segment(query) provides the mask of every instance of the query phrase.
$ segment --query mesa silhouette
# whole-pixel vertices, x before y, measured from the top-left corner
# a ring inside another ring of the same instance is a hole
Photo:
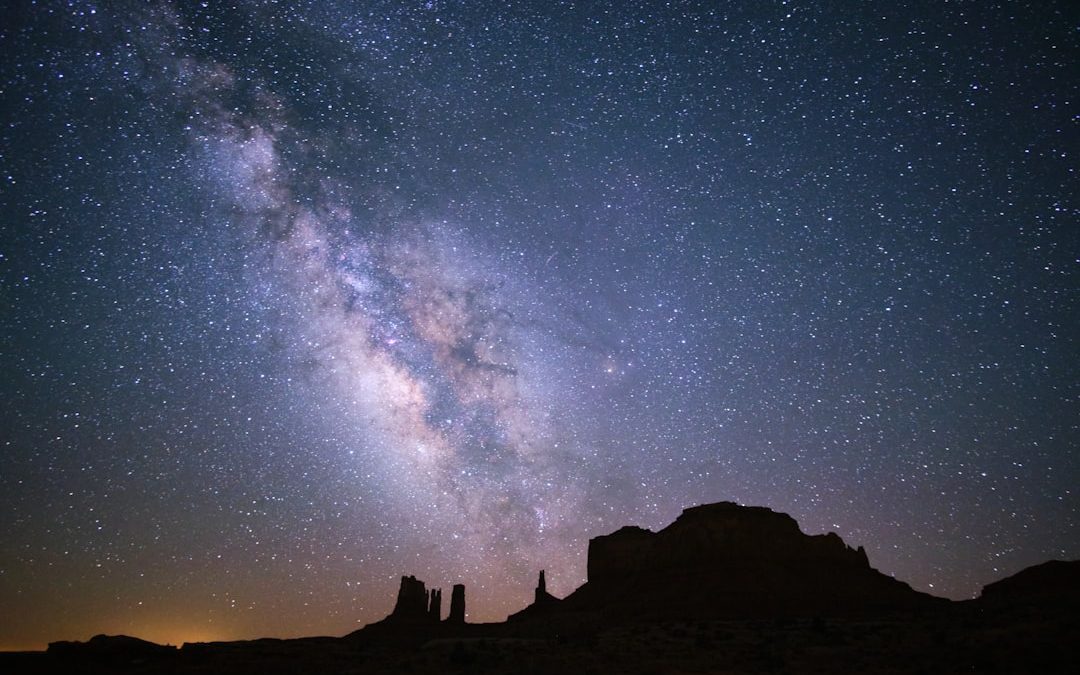
[[[803,534],[792,517],[761,507],[746,507],[727,502],[687,508],[675,522],[658,532],[631,526],[589,541],[587,582],[561,602],[547,597],[512,617],[511,621],[564,612],[591,612],[600,614],[605,622],[650,619],[717,619],[804,616],[871,615],[886,612],[924,609],[944,600],[914,591],[911,587],[871,568],[864,548],[852,549],[835,533],[812,536]]]
[[[1080,562],[1052,561],[988,585],[979,599],[956,603],[922,593],[872,568],[862,547],[852,549],[837,534],[806,535],[788,514],[723,502],[687,508],[672,524],[656,532],[631,526],[589,540],[587,582],[563,599],[547,592],[545,571],[540,571],[533,602],[501,623],[473,624],[465,622],[466,590],[460,583],[452,587],[448,616],[443,617],[442,591],[413,576],[402,576],[394,609],[387,617],[341,638],[267,639],[239,642],[186,644],[180,649],[158,646],[134,638],[98,636],[87,642],[55,642],[44,655],[3,655],[0,667],[15,666],[17,672],[119,672],[292,672],[296,671],[351,672],[441,671],[448,665],[509,672],[527,660],[538,673],[571,669],[664,672],[668,670],[754,672],[784,670],[923,672],[1005,669],[1067,672],[1076,661],[1080,634],[1075,617],[1080,605]]]
[[[685,509],[675,522],[658,532],[632,526],[589,540],[587,582],[562,600],[547,592],[545,574],[541,569],[533,603],[506,620],[520,632],[532,626],[534,632],[557,632],[561,628],[572,630],[591,624],[596,628],[635,621],[768,618],[808,616],[872,616],[891,612],[925,610],[948,601],[913,590],[910,586],[871,568],[864,548],[852,549],[837,534],[805,535],[792,517],[763,507],[745,507],[728,501]],[[455,585],[448,619],[440,622],[441,589],[430,589],[414,576],[402,576],[394,611],[382,621],[354,632],[353,636],[399,629],[428,638],[435,633],[460,634],[454,627],[464,624],[464,586]]]

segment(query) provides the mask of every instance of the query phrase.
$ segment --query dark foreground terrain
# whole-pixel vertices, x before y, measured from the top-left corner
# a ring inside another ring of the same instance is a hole
[[[938,617],[902,617],[874,620],[808,619],[736,621],[727,620],[630,624],[590,633],[544,637],[518,637],[479,630],[473,635],[423,641],[362,641],[328,638],[193,645],[161,654],[5,654],[0,657],[0,671],[11,673],[245,673],[260,675],[284,673],[634,673],[758,673],[781,672],[814,673],[1074,673],[1080,660],[1080,634],[1075,617],[1022,616],[1007,620],[980,612],[976,607],[964,607]]]
[[[123,636],[97,636],[86,642],[54,642],[42,653],[0,653],[1,673],[247,673],[258,675],[293,673],[681,673],[1080,673],[1080,562],[1046,562],[987,586],[977,600],[952,602],[923,594],[871,568],[864,550],[850,548],[835,534],[807,536],[791,518],[768,509],[721,503],[689,508],[673,524],[657,532],[628,527],[589,542],[588,581],[564,599],[549,594],[541,571],[532,604],[497,625],[465,623],[465,587],[454,585],[447,618],[443,618],[441,589],[431,589],[413,576],[402,577],[396,604],[389,617],[343,637],[186,644],[178,649]]]

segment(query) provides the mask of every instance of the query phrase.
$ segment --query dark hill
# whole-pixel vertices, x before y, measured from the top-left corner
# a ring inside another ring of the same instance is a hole
[[[161,645],[141,639],[123,635],[110,636],[101,634],[93,637],[88,642],[68,641],[51,642],[48,647],[48,653],[63,656],[77,656],[93,658],[110,658],[114,657],[127,658],[148,658],[174,655],[177,651],[175,647]]]
[[[1053,560],[1027,568],[1011,576],[985,586],[978,601],[982,605],[991,607],[1008,606],[1022,607],[1026,606],[1044,609],[1080,609],[1080,561],[1061,561]]]
[[[812,536],[802,533],[794,519],[766,508],[741,506],[727,501],[686,509],[674,523],[656,533],[637,527],[627,527],[589,541],[588,582],[557,605],[560,611],[597,612],[609,619],[720,618],[864,615],[923,609],[947,602],[915,591],[905,584],[871,568],[864,550],[849,548],[836,533]]]

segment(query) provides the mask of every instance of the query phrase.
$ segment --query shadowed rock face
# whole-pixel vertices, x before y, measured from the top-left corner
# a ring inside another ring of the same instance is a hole
[[[588,582],[566,599],[566,609],[632,617],[738,617],[862,613],[919,608],[936,600],[870,568],[864,549],[850,549],[835,533],[813,536],[804,535],[792,517],[760,507],[745,507],[723,502],[686,509],[673,524],[656,533],[637,527],[625,527],[609,535],[593,538],[589,544]]]
[[[534,605],[542,605],[551,603],[557,601],[555,597],[548,593],[546,589],[546,582],[545,571],[541,570],[539,574],[538,584],[534,592]]]
[[[538,583],[534,591],[534,602],[522,610],[508,616],[507,622],[515,622],[530,621],[554,615],[559,612],[561,600],[547,592],[545,571],[541,570],[539,576]]]
[[[465,587],[461,584],[455,584],[452,588],[452,594],[449,615],[446,622],[458,624],[464,624],[465,620]]]
[[[411,575],[402,577],[395,607],[389,618],[398,621],[420,621],[426,619],[429,615],[428,595],[424,582]]]
[[[730,566],[751,560],[758,562],[780,561],[797,562],[803,568],[826,565],[861,568],[868,567],[868,560],[863,549],[851,549],[834,533],[815,536],[804,535],[792,517],[760,507],[745,507],[727,502],[689,508],[671,525],[657,533],[637,527],[625,527],[612,534],[591,539],[589,548],[588,580],[603,584],[616,580],[654,574],[659,570],[693,569],[708,561],[726,563]]]
[[[1060,561],[1054,560],[1027,568],[1014,575],[985,586],[979,599],[980,604],[988,605],[1030,606],[1044,608],[1076,609],[1080,607],[1080,561]]]

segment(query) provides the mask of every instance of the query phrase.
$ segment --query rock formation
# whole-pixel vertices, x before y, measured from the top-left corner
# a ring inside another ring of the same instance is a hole
[[[423,581],[418,580],[415,576],[402,576],[396,603],[394,609],[388,619],[399,621],[417,622],[427,619],[429,615],[429,597]]]
[[[509,616],[507,622],[517,622],[536,619],[551,615],[556,611],[561,600],[547,592],[545,570],[540,570],[538,584],[534,591],[534,602],[522,610]]]
[[[870,616],[935,608],[947,601],[914,591],[907,585],[873,569],[863,548],[849,548],[837,534],[805,535],[792,517],[761,507],[746,507],[726,502],[687,508],[672,524],[656,532],[631,525],[589,541],[586,583],[563,600],[547,592],[545,571],[540,572],[532,604],[507,618],[512,624],[560,629],[575,623],[599,620],[601,624],[643,620],[734,619],[809,616],[821,617]],[[437,625],[441,610],[441,590],[426,591],[423,582],[403,576],[396,607],[387,621],[392,624],[407,620],[416,625]],[[465,625],[464,585],[453,586],[449,615],[443,625]]]
[[[464,585],[454,585],[450,614],[446,621],[441,621],[442,607],[442,590],[437,588],[427,589],[425,583],[414,576],[402,576],[395,606],[391,613],[381,620],[370,624],[345,636],[350,639],[373,639],[373,635],[384,644],[402,645],[434,638],[441,635],[452,634],[469,629],[464,620]]]
[[[917,609],[937,600],[913,590],[908,586],[871,568],[863,548],[851,549],[834,533],[812,536],[803,534],[792,517],[768,509],[723,502],[686,509],[674,523],[656,533],[633,526],[590,540],[587,568],[588,582],[563,601],[564,610],[601,612],[606,616],[649,618],[706,618],[801,615],[831,615]]]
[[[463,624],[465,621],[465,588],[463,584],[455,584],[452,589],[451,603],[447,623]]]
[[[556,598],[547,592],[546,587],[545,571],[541,570],[539,574],[538,584],[534,594],[534,604],[544,604]]]

